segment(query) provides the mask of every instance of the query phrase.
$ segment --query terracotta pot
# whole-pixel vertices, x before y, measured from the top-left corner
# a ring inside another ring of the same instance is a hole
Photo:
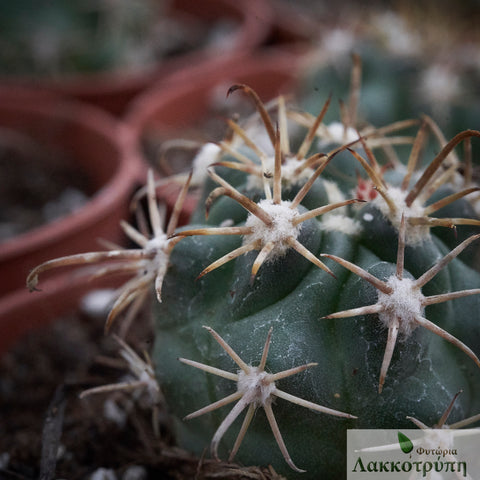
[[[73,312],[77,312],[82,299],[92,290],[102,288],[114,288],[119,286],[119,279],[100,279],[88,282],[84,276],[74,275],[69,272],[62,271],[53,275],[45,276],[40,285],[41,291],[31,292],[24,287],[0,297],[0,357],[12,347],[16,342],[20,341],[23,335],[46,326]]]
[[[320,27],[318,16],[309,14],[310,13],[306,7],[299,6],[293,2],[280,1],[275,6],[272,21],[272,26],[268,40],[270,44],[277,45],[294,50],[304,51],[312,46],[318,39],[322,30],[328,22],[324,18]]]
[[[146,169],[149,161],[144,154],[143,143],[149,135],[158,135],[166,139],[185,138],[185,132],[192,129],[194,125],[211,116],[212,97],[221,97],[221,102],[228,102],[225,98],[228,88],[235,83],[244,83],[254,88],[262,100],[267,101],[283,93],[288,93],[292,91],[296,82],[297,56],[290,53],[275,50],[254,56],[237,56],[210,62],[196,69],[188,82],[184,72],[177,73],[145,92],[132,103],[127,111],[125,122],[132,127],[136,143],[137,152]],[[175,202],[179,189],[168,185],[158,190],[158,194],[167,204],[171,208]],[[186,221],[196,204],[197,199],[196,195],[190,195],[185,202],[183,221]],[[203,138],[204,142],[212,140],[209,138]]]
[[[98,239],[103,238],[116,242],[124,242],[124,237],[119,226],[119,220],[127,216],[131,195],[138,182],[140,168],[136,156],[131,153],[131,132],[127,127],[97,108],[76,102],[64,102],[54,97],[34,99],[33,94],[12,94],[8,89],[0,89],[0,127],[22,132],[40,144],[60,152],[74,161],[75,165],[85,173],[94,192],[85,204],[70,214],[10,239],[3,241],[0,245],[0,297],[20,288],[24,290],[26,276],[32,268],[43,261],[65,255],[99,249]]]
[[[57,80],[47,80],[18,77],[3,79],[4,83],[19,84],[47,92],[51,91],[94,104],[116,115],[121,115],[129,102],[139,93],[155,82],[176,71],[197,65],[210,58],[242,52],[249,52],[258,47],[267,36],[271,27],[272,12],[266,0],[201,0],[172,0],[171,9],[175,12],[193,16],[208,22],[224,18],[235,22],[236,28],[228,34],[223,46],[199,49],[176,57],[170,57],[160,64],[133,71],[104,72],[88,74],[66,75]]]

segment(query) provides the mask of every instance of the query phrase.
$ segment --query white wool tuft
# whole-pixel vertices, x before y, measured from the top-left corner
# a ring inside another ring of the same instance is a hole
[[[146,274],[151,274],[155,275],[161,270],[166,270],[169,260],[169,256],[167,247],[170,241],[164,233],[162,233],[154,237],[149,240],[145,248],[146,251],[150,252],[154,251],[155,255],[151,260],[146,259],[142,261],[144,268]]]
[[[373,20],[374,28],[380,33],[388,51],[398,55],[416,55],[418,52],[418,46],[422,40],[416,32],[409,29],[405,19],[396,13],[388,10],[374,16]]]
[[[271,254],[270,258],[284,255],[290,247],[287,242],[288,238],[297,238],[301,229],[301,225],[294,226],[292,222],[299,214],[297,210],[290,208],[291,201],[283,201],[279,204],[273,204],[271,200],[263,199],[258,204],[272,219],[273,223],[269,226],[252,214],[248,215],[245,226],[253,228],[253,233],[245,236],[244,244],[259,242],[262,247],[270,242],[274,243],[275,247]]]
[[[326,52],[329,58],[338,60],[339,57],[348,57],[351,50],[355,48],[355,37],[352,32],[347,29],[341,28],[333,28],[322,35],[321,51]]]
[[[381,195],[378,195],[372,202],[381,212],[387,218],[398,231],[401,224],[402,213],[406,218],[425,217],[425,210],[419,199],[415,199],[410,207],[406,206],[405,199],[409,192],[390,185],[388,187],[388,194],[396,206],[396,210],[395,215],[391,212],[387,204]],[[425,225],[418,225],[412,226],[407,223],[406,227],[406,243],[409,245],[418,245],[430,238],[430,228]]]
[[[422,443],[425,447],[433,449],[450,450],[457,444],[454,438],[458,435],[458,431],[453,430],[449,430],[448,426],[444,426],[441,428],[434,428],[423,430],[424,438],[422,439]]]
[[[193,164],[192,185],[198,185],[202,184],[207,177],[208,173],[207,172],[208,167],[217,161],[221,150],[219,146],[213,143],[209,142],[202,146],[193,160]]]
[[[398,318],[399,324],[399,333],[409,336],[416,326],[416,318],[423,315],[424,308],[423,303],[425,298],[421,292],[421,288],[416,288],[413,279],[407,278],[398,279],[396,275],[392,275],[387,281],[386,284],[394,290],[391,294],[386,294],[380,291],[378,293],[378,303],[386,309],[379,314],[379,318],[388,329],[394,318]]]
[[[162,234],[157,235],[149,240],[146,245],[145,250],[150,251],[155,251],[163,249],[167,246],[169,241],[166,235],[167,234],[162,233]]]
[[[281,171],[282,185],[287,186],[285,187],[294,186],[306,182],[314,172],[312,168],[307,168],[298,173],[296,171],[302,162],[296,159],[296,157],[289,156],[285,158],[284,162],[281,166]],[[247,189],[263,189],[263,182],[266,180],[255,175],[250,175],[247,180]],[[273,156],[269,156],[264,161],[264,168],[266,172],[272,175],[272,179],[269,182],[272,187],[273,181],[273,176],[275,160]]]
[[[339,144],[343,144],[352,142],[359,139],[358,134],[354,128],[350,127],[345,128],[345,126],[340,122],[333,122],[326,126],[322,136],[318,143],[319,147],[323,147],[332,143]]]
[[[340,214],[328,214],[322,217],[321,226],[323,230],[328,231],[335,231],[343,233],[349,235],[356,235],[360,233],[362,229],[361,224],[356,220],[350,217],[345,216]]]
[[[274,382],[269,379],[271,375],[264,371],[259,371],[258,367],[250,367],[248,374],[241,370],[238,373],[237,391],[242,393],[247,398],[253,398],[249,403],[253,403],[257,406],[261,405],[262,406],[270,399],[272,394],[276,388]]]
[[[250,138],[258,148],[268,156],[274,156],[274,147],[268,134],[263,123],[258,121],[244,126],[248,138]],[[241,140],[241,144],[245,144],[243,140]]]
[[[285,185],[296,185],[300,183],[308,180],[314,172],[314,170],[310,168],[306,168],[299,173],[295,172],[302,163],[302,161],[297,160],[296,157],[289,156],[285,160],[284,164],[282,164],[282,183]]]
[[[335,182],[323,179],[323,184],[327,194],[329,203],[335,203],[343,201],[346,199],[345,196],[338,186]],[[345,208],[347,207],[342,207]]]
[[[424,98],[431,103],[435,103],[439,102],[445,104],[451,102],[461,94],[461,86],[460,77],[452,70],[447,68],[442,65],[433,65],[423,72],[419,89],[419,94]]]

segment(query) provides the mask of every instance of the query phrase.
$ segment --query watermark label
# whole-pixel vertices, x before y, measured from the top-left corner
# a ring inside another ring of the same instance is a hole
[[[347,431],[347,480],[425,480],[456,480],[461,479],[480,480],[480,428],[470,429],[446,429],[401,429],[397,430],[377,429],[365,430],[359,429]]]

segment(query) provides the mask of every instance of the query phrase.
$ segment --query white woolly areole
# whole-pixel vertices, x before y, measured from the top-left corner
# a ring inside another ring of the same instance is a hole
[[[344,201],[346,199],[345,196],[338,186],[338,184],[332,181],[328,180],[323,180],[323,184],[327,194],[328,198],[328,203],[336,203]],[[346,208],[345,206],[341,208]]]
[[[193,160],[193,172],[191,181],[192,185],[198,185],[202,184],[208,175],[207,170],[209,166],[217,161],[218,157],[221,152],[221,148],[217,145],[213,143],[209,142],[202,146]]]
[[[154,237],[147,242],[145,249],[148,252],[154,252],[155,254],[154,258],[150,261],[146,261],[146,269],[150,272],[157,273],[160,268],[166,268],[168,264],[169,259],[169,255],[167,253],[167,248],[170,241],[166,234],[162,233]]]
[[[330,31],[325,33],[325,34],[322,38],[322,48],[320,50],[327,52],[329,58],[347,56],[355,46],[356,39],[352,32],[342,28],[334,28]]]
[[[349,143],[359,139],[358,134],[354,128],[350,127],[345,128],[345,126],[340,122],[333,122],[328,125],[326,125],[321,137],[318,142],[319,148],[332,143],[339,144]]]
[[[164,250],[167,246],[169,242],[169,239],[168,239],[166,234],[162,233],[158,235],[157,235],[149,240],[146,245],[145,248],[146,251],[153,251]]]
[[[137,388],[143,388],[147,393],[152,405],[156,404],[159,399],[160,388],[155,376],[155,373],[151,365],[148,364],[141,359],[135,354],[132,353],[129,349],[125,347],[120,350],[120,354],[125,361],[127,362],[129,369],[133,375],[135,381],[140,381],[144,385]]]
[[[321,218],[321,226],[324,231],[336,231],[350,235],[355,235],[361,232],[361,224],[356,220],[344,214],[347,210],[348,206],[345,206],[326,213]],[[336,183],[328,180],[322,180],[327,194],[329,204],[341,202],[345,200],[345,196]]]
[[[376,15],[373,20],[374,26],[382,36],[382,40],[386,45],[387,49],[391,52],[398,55],[414,55],[418,53],[418,45],[420,44],[421,40],[417,32],[411,31],[406,22],[400,15],[391,11],[387,11]]]
[[[244,128],[248,138],[250,138],[260,150],[269,156],[274,156],[274,147],[268,134],[263,123],[264,122],[255,121],[252,123],[244,126]],[[240,144],[244,144],[243,138]]]
[[[422,73],[419,92],[423,99],[427,99],[431,103],[439,102],[445,104],[447,104],[451,102],[461,94],[461,86],[460,77],[453,71],[441,65],[435,65],[430,67]]]
[[[284,162],[281,166],[281,173],[282,185],[288,187],[297,185],[305,182],[310,178],[314,171],[313,169],[307,168],[298,173],[295,171],[302,165],[302,161],[297,160],[296,157],[289,156],[285,158]],[[249,175],[247,182],[247,189],[263,189],[263,183],[266,179],[253,175]],[[273,156],[269,156],[264,161],[263,167],[267,173],[273,175],[269,182],[271,187],[273,184],[273,176],[275,160]]]
[[[395,213],[391,212],[387,204],[381,195],[378,195],[372,202],[391,223],[398,232],[401,224],[402,213],[406,219],[413,217],[425,217],[425,210],[421,202],[417,197],[409,208],[404,201],[409,192],[401,190],[401,188],[388,185],[388,194],[397,208]],[[430,238],[430,227],[426,225],[411,225],[407,223],[406,228],[406,236],[405,240],[408,245],[417,245]]]
[[[271,375],[264,371],[259,371],[258,367],[249,367],[249,372],[245,373],[242,369],[238,373],[237,391],[253,399],[250,403],[254,403],[256,406],[265,405],[272,395],[276,388],[274,382],[270,380]]]
[[[284,255],[290,247],[286,240],[290,238],[296,239],[301,229],[301,225],[293,226],[293,219],[299,215],[297,209],[290,208],[291,201],[283,201],[279,204],[272,203],[272,200],[264,199],[257,204],[263,210],[272,218],[272,225],[267,225],[261,220],[252,214],[248,215],[245,225],[253,229],[253,233],[244,236],[244,244],[257,243],[262,247],[271,241],[276,245],[270,255],[270,259]]]
[[[330,213],[323,216],[322,215],[321,228],[326,231],[335,231],[343,233],[349,235],[356,235],[360,233],[362,229],[361,224],[356,220],[350,217],[339,214],[334,214]]]
[[[296,172],[297,168],[302,165],[302,161],[297,160],[297,157],[287,156],[281,168],[282,176],[282,183],[285,185],[295,185],[301,182],[304,182],[309,179],[314,172],[314,170],[310,168],[306,168],[299,173]]]
[[[424,308],[423,303],[425,298],[421,292],[421,288],[415,288],[413,279],[407,278],[398,279],[396,275],[392,275],[386,282],[389,287],[393,290],[391,294],[387,294],[380,291],[378,293],[378,304],[382,305],[385,310],[379,314],[380,321],[388,328],[396,317],[399,323],[399,333],[409,336],[416,326],[416,318],[423,315]]]
[[[422,444],[427,448],[445,450],[450,450],[454,448],[455,444],[455,438],[459,431],[451,430],[445,424],[442,428],[435,428],[423,430],[424,436],[422,440]]]
[[[158,403],[159,399],[160,388],[157,381],[153,372],[152,372],[150,368],[148,370],[146,369],[139,375],[138,379],[144,383],[144,387],[153,406]]]

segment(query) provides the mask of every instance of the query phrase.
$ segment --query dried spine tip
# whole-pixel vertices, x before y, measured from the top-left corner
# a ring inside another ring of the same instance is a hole
[[[320,412],[345,418],[353,419],[358,417],[307,401],[278,389],[275,382],[301,372],[318,364],[310,363],[273,374],[267,373],[265,369],[272,333],[272,327],[268,332],[260,363],[256,368],[246,364],[222,337],[210,327],[205,327],[240,369],[236,374],[190,360],[179,358],[181,362],[212,374],[237,382],[237,392],[198,410],[186,416],[187,420],[192,419],[233,402],[237,402],[222,422],[215,433],[211,442],[211,455],[218,460],[218,446],[225,433],[244,409],[249,407],[229,457],[229,461],[233,460],[242,442],[257,408],[261,406],[264,410],[276,441],[287,464],[294,470],[298,472],[305,472],[294,464],[288,452],[274,415],[272,407],[272,403],[275,397],[281,398],[292,403]]]

